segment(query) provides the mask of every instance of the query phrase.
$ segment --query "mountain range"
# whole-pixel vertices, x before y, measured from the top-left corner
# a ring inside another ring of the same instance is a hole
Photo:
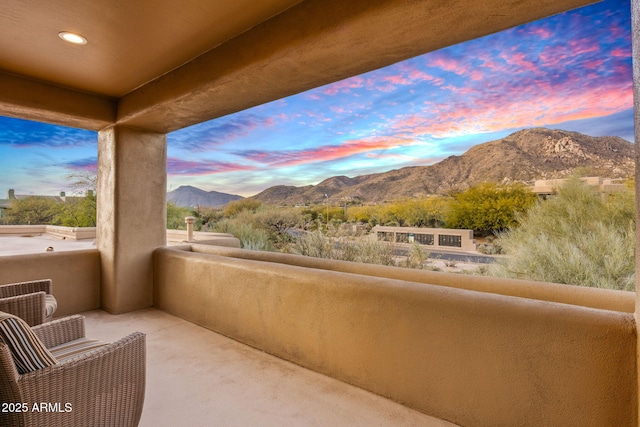
[[[577,169],[587,170],[590,175],[611,178],[625,178],[634,176],[635,165],[633,144],[621,138],[612,136],[592,137],[581,133],[541,128],[532,128],[516,132],[502,139],[476,145],[460,156],[452,156],[432,165],[407,167],[391,171],[354,177],[336,176],[326,179],[318,184],[299,187],[280,185],[271,187],[252,197],[265,203],[283,205],[298,205],[308,203],[320,203],[327,197],[334,201],[359,200],[363,202],[373,202],[446,193],[489,181],[504,183],[515,182],[531,183],[535,180],[567,177]],[[182,202],[195,199],[176,198],[178,194],[214,194],[228,197],[227,202],[222,202],[223,198],[216,198],[216,205],[199,202],[200,206],[218,206],[241,197],[218,192],[205,192],[194,187],[181,187],[168,194],[168,199],[181,206],[196,206]]]
[[[176,189],[167,193],[167,201],[172,203],[178,206],[194,208],[198,206],[205,207],[222,207],[231,201],[244,198],[242,196],[212,191],[207,191],[191,186],[181,186]]]
[[[366,202],[378,202],[400,198],[417,197],[433,194],[445,194],[450,191],[462,189],[487,181],[504,183],[513,182],[530,182],[535,180],[566,177],[579,168],[586,169],[590,175],[612,178],[624,178],[633,176],[635,168],[633,144],[619,137],[593,137],[575,132],[542,128],[532,128],[517,132],[498,140],[476,145],[460,156],[451,156],[433,165],[408,167],[386,172],[353,177],[339,176],[331,177],[317,184],[302,187],[276,186],[267,189],[252,197],[265,203],[292,205],[306,203],[320,203],[327,196],[333,200],[349,200],[356,199]]]

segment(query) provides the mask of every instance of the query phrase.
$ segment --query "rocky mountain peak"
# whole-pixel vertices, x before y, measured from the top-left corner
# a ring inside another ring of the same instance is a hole
[[[594,137],[576,132],[538,128],[531,128],[516,132],[502,139],[476,145],[460,156],[451,156],[433,165],[401,168],[397,170],[351,178],[342,176],[329,178],[315,186],[288,187],[286,192],[268,189],[253,197],[266,203],[292,205],[306,203],[321,203],[326,193],[333,200],[355,197],[365,202],[374,202],[435,194],[445,194],[453,190],[466,188],[486,181],[507,183],[516,182],[528,182],[538,179],[564,178],[578,168],[589,170],[593,175],[610,178],[624,178],[633,176],[635,168],[635,152],[633,144],[619,137]]]
[[[555,139],[551,136],[547,136],[543,142],[543,149],[545,153],[550,154],[558,154],[569,153],[578,156],[582,157],[586,157],[580,145],[576,142],[569,136],[564,136],[558,139]]]

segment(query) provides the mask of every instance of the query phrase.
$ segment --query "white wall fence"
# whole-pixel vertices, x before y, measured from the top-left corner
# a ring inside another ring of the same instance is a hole
[[[47,225],[0,225],[0,236],[5,235],[32,237],[34,236],[49,235],[65,240],[83,240],[96,238],[96,227],[70,227]],[[191,230],[191,235],[189,235],[189,230],[167,230],[167,242],[171,243],[194,242],[234,247],[240,247],[239,240],[227,233],[195,232]]]
[[[94,239],[96,235],[96,227],[69,227],[49,225],[2,225],[0,228],[0,235],[38,236],[45,234],[51,235],[63,239],[79,240],[90,239]]]

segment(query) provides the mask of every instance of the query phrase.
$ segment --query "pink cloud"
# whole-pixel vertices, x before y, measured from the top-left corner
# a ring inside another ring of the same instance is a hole
[[[590,39],[574,39],[568,41],[568,45],[571,51],[572,55],[576,56],[577,55],[581,55],[587,53],[595,53],[600,51],[599,45]]]
[[[97,171],[97,158],[87,158],[85,159],[77,160],[69,162],[63,165],[70,169],[78,171],[92,172],[92,173]]]
[[[250,151],[239,154],[250,160],[267,164],[273,167],[283,167],[314,163],[339,159],[353,155],[366,153],[377,150],[384,150],[396,147],[407,143],[407,139],[395,137],[372,137],[370,138],[356,139],[346,141],[338,145],[327,145],[301,150],[279,151],[281,152],[267,151]]]
[[[621,85],[614,84],[597,86],[583,91],[577,84],[568,89],[558,89],[540,92],[536,90],[524,88],[521,92],[513,91],[510,98],[506,98],[497,103],[489,97],[473,97],[474,100],[450,102],[443,104],[430,105],[422,115],[418,114],[397,118],[391,128],[395,135],[407,138],[417,138],[423,135],[427,135],[438,138],[448,137],[471,133],[486,133],[512,128],[539,126],[562,123],[566,121],[600,117],[622,111],[633,106],[633,94],[631,80]]]
[[[338,93],[349,93],[351,89],[362,88],[365,82],[364,77],[356,76],[351,78],[334,83],[329,85],[325,88],[324,93],[328,95],[334,95]]]
[[[172,157],[167,159],[167,171],[169,175],[188,175],[195,176],[237,171],[255,170],[255,167],[243,165],[240,165],[236,163],[212,161],[213,160],[199,160],[195,161],[176,158]]]
[[[428,62],[428,66],[438,68],[455,73],[461,75],[467,72],[467,67],[463,64],[452,58],[441,55],[432,59]]]
[[[605,60],[599,59],[595,60],[586,61],[582,63],[585,68],[592,69],[597,69],[603,65],[604,61]]]
[[[482,72],[478,70],[473,70],[470,74],[471,79],[474,80],[479,81],[477,80],[482,80],[484,76]]]
[[[612,50],[610,54],[613,57],[619,57],[624,58],[631,57],[631,52],[627,49],[617,48],[613,50]]]
[[[529,29],[528,33],[532,35],[536,36],[542,39],[547,39],[554,35],[552,31],[547,28],[539,27],[534,27],[530,29]]]
[[[385,75],[384,80],[391,83],[395,85],[408,85],[413,83],[413,81],[405,76],[406,75],[389,75],[391,76],[386,76]]]
[[[235,117],[228,120],[204,123],[172,134],[170,138],[171,143],[176,145],[183,149],[195,152],[203,152],[211,150],[236,139],[248,136],[253,130],[261,128],[274,126],[275,122],[274,117],[263,117],[251,114],[243,116]]]

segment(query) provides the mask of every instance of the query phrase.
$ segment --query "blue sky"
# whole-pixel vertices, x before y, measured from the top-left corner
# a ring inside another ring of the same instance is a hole
[[[418,165],[428,165],[454,154],[461,154],[473,145],[497,139],[523,128],[542,126],[583,132],[594,136],[615,135],[633,141],[633,115],[630,10],[629,0],[607,0],[599,3],[401,62],[394,65],[171,133],[168,137],[168,190],[185,185],[246,196],[253,195],[273,185],[309,185],[335,175],[353,176]],[[55,194],[68,189],[67,175],[79,171],[95,170],[97,159],[97,134],[93,132],[0,117],[0,196],[11,187],[19,194]]]

